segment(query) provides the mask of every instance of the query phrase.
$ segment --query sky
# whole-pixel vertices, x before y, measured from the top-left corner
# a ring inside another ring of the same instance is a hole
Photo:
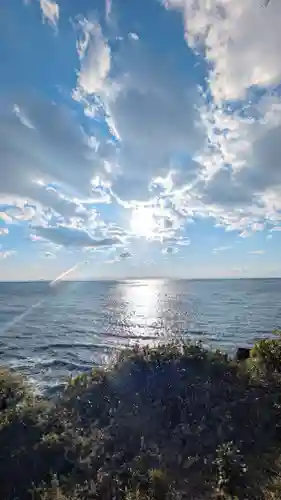
[[[276,0],[8,0],[2,0],[0,11],[0,280],[52,280],[69,270],[65,277],[71,279],[120,279],[133,277],[212,278],[281,276],[281,61],[279,48],[281,44],[281,2]]]

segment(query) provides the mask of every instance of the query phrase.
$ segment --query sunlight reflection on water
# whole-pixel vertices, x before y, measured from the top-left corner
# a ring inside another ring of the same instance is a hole
[[[179,281],[157,280],[131,280],[127,281],[61,283],[53,290],[45,283],[0,283],[0,363],[19,368],[23,373],[47,387],[61,381],[66,376],[89,369],[94,365],[105,364],[115,351],[133,344],[154,344],[174,338],[201,340],[212,347],[219,347],[233,354],[236,346],[251,345],[254,339],[265,337],[281,326],[281,280],[233,280]],[[21,321],[6,329],[8,323],[40,300],[40,306],[31,310],[30,314],[21,316]]]
[[[161,311],[161,299],[164,282],[158,281],[148,280],[146,281],[137,281],[126,283],[127,284],[121,283],[118,288],[117,293],[120,294],[120,298],[122,303],[122,314],[124,319],[124,323],[128,330],[128,338],[130,344],[137,340],[141,343],[148,343],[148,340],[157,340],[159,336],[157,333],[159,326]]]

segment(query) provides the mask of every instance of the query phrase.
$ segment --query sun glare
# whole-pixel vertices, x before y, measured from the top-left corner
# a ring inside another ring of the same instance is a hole
[[[143,207],[138,207],[132,211],[131,220],[131,229],[134,234],[148,238],[152,236],[156,228],[156,222],[154,216],[153,210],[151,208]]]

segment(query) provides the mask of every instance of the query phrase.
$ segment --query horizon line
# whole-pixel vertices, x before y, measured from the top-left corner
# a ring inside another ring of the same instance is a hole
[[[222,277],[208,277],[204,278],[200,277],[181,277],[183,278],[175,277],[139,277],[135,277],[113,278],[102,278],[80,279],[69,279],[61,280],[57,283],[65,283],[90,282],[103,282],[143,281],[211,281],[250,280],[265,280],[272,279],[277,280],[281,279],[281,276],[244,276]],[[39,279],[17,280],[0,280],[0,284],[3,283],[52,283],[53,279]]]

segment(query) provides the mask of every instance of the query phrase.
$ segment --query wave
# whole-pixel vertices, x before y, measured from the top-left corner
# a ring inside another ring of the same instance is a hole
[[[91,368],[92,366],[96,366],[98,364],[93,361],[77,363],[68,361],[69,360],[55,359],[51,359],[53,360],[48,360],[39,362],[36,364],[36,368],[40,369],[41,368],[45,370],[48,369],[56,369],[60,368],[67,371],[84,371]]]
[[[34,347],[33,351],[38,352],[42,351],[44,352],[50,349],[61,349],[65,350],[70,349],[82,349],[101,350],[105,351],[106,350],[110,350],[114,347],[117,347],[114,345],[112,345],[108,343],[107,344],[85,343],[74,343],[68,342],[66,343],[51,343],[41,346]]]

